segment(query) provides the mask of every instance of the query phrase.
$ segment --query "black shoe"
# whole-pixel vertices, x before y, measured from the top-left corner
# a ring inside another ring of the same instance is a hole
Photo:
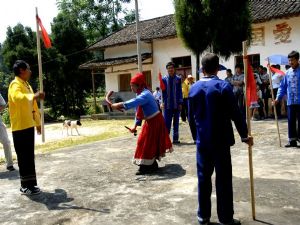
[[[15,170],[14,166],[8,166],[7,169],[9,171],[15,171],[16,169]]]
[[[150,168],[151,172],[154,172],[158,170],[158,164],[156,160],[155,160],[151,166],[150,165],[151,170]]]
[[[148,166],[150,165],[139,165],[139,168],[138,171],[134,174],[138,175],[142,175],[149,174],[151,171],[151,166],[153,165]]]
[[[33,195],[37,195],[41,193],[40,189],[36,186],[33,187],[27,188],[25,188],[21,187],[20,190],[21,194],[25,195],[29,195],[29,196]]]
[[[200,221],[198,217],[198,221],[200,225],[210,225],[211,224],[209,219],[207,219]]]
[[[295,139],[294,141],[290,141],[289,143],[285,145],[285,148],[296,147],[297,147],[297,142]]]
[[[200,225],[210,225],[210,221],[206,221],[204,222],[199,222]]]
[[[146,173],[146,172],[138,170],[135,174],[136,175],[145,175]]]
[[[180,141],[178,140],[173,140],[173,144],[180,144]]]
[[[228,223],[221,223],[220,221],[220,225],[241,225],[241,222],[240,221],[236,219],[232,219],[232,221]]]

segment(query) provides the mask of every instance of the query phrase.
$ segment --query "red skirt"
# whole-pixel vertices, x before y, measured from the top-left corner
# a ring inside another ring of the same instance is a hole
[[[171,141],[165,123],[164,119],[161,113],[148,120],[145,120],[138,138],[137,145],[133,161],[134,164],[139,165],[152,165],[156,159],[160,160],[162,156],[163,158],[166,152],[172,152],[173,150]]]

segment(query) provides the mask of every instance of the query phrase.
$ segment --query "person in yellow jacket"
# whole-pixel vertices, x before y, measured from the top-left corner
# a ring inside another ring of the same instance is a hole
[[[189,90],[189,83],[186,75],[182,76],[181,75],[182,81],[182,94],[183,100],[182,109],[180,113],[181,119],[184,122],[188,121],[187,120],[187,114],[188,110],[187,106],[187,102]]]
[[[194,79],[192,75],[188,75],[187,77],[182,84],[183,101],[183,105],[181,113],[182,122],[183,120],[185,123],[187,116],[189,119],[188,110],[188,96],[190,88],[194,83]],[[191,130],[192,137],[195,144],[196,138],[196,129],[195,124],[193,120],[189,120],[190,132]]]
[[[39,194],[40,190],[37,186],[37,181],[36,177],[34,153],[34,128],[35,126],[39,135],[41,132],[40,119],[40,115],[37,103],[37,99],[44,99],[45,95],[43,92],[38,92],[34,93],[28,82],[31,76],[31,71],[29,66],[24,60],[17,60],[14,65],[13,69],[15,76],[14,80],[10,83],[8,91],[8,101],[10,118],[13,140],[15,149],[17,156],[20,176],[21,184],[20,190],[22,194],[30,195]]]

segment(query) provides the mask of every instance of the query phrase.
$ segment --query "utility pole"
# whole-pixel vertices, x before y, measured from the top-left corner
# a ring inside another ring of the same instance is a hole
[[[138,4],[138,0],[135,0],[135,9],[136,25],[136,33],[137,45],[137,49],[138,65],[138,71],[142,73],[142,61],[141,54],[140,37],[139,20],[139,15]]]

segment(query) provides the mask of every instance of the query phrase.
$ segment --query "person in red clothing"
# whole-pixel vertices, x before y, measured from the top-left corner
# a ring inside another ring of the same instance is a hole
[[[123,109],[127,110],[131,108],[136,108],[136,118],[134,127],[130,131],[135,134],[137,126],[141,126],[142,120],[145,120],[140,134],[138,138],[137,145],[133,161],[133,163],[139,166],[139,169],[135,175],[139,175],[151,173],[158,169],[158,165],[156,160],[160,160],[163,156],[164,158],[166,152],[172,152],[173,150],[171,141],[169,137],[168,131],[165,124],[164,119],[160,111],[157,103],[153,95],[147,88],[144,75],[141,73],[137,73],[131,80],[130,84],[132,91],[136,93],[136,97],[125,102],[115,103],[110,106],[114,109]]]

